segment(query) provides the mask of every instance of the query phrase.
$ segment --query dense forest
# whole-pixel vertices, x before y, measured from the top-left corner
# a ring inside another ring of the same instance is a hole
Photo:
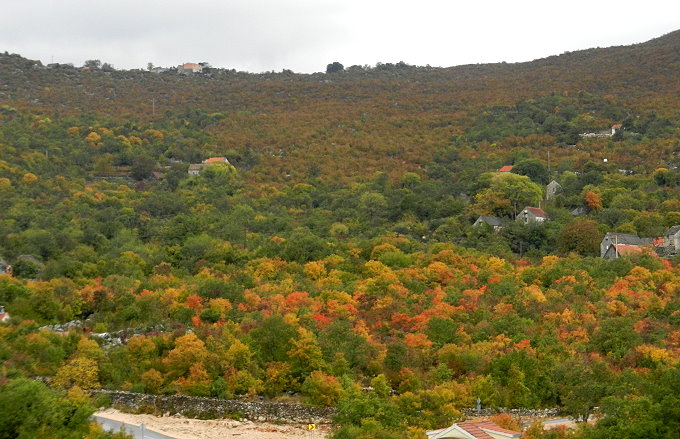
[[[572,431],[526,430],[527,438],[680,438],[680,256],[662,238],[680,224],[680,35],[678,31],[643,44],[575,52],[526,63],[433,68],[396,63],[346,67],[335,62],[327,73],[304,75],[288,71],[257,74],[214,68],[186,76],[175,71],[121,71],[97,61],[81,67],[42,64],[13,54],[0,54],[0,273],[0,302],[9,317],[0,327],[0,437],[107,437],[86,421],[93,404],[82,390],[98,388],[228,398],[259,397],[337,407],[333,438],[424,438],[424,431],[451,425],[479,398],[485,408],[557,408],[578,420],[599,419]],[[603,259],[601,243],[607,232],[634,235],[644,242],[633,251]],[[525,206],[546,213],[546,221],[518,221]]]

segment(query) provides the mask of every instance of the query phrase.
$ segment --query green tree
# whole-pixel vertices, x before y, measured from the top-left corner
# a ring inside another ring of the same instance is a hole
[[[632,319],[624,317],[615,317],[603,321],[598,330],[596,330],[591,339],[591,343],[594,349],[603,354],[614,358],[615,359],[620,359],[636,346],[641,343],[641,336],[634,330]]]
[[[86,437],[91,437],[89,417],[95,410],[85,401],[71,400],[51,390],[40,382],[23,379],[14,379],[0,386],[0,439],[24,439],[47,438],[80,439]]]
[[[492,202],[492,205],[487,207],[486,211],[498,213],[498,210],[494,206],[498,204],[502,205],[505,210],[505,216],[512,216],[527,206],[537,206],[543,197],[543,187],[531,181],[528,177],[511,173],[493,174],[489,187],[476,194],[474,198],[474,206],[485,206]]]
[[[332,73],[343,72],[344,70],[344,66],[340,63],[336,61],[327,65],[326,69],[326,73]]]
[[[563,411],[572,416],[578,421],[584,422],[588,420],[594,409],[604,397],[612,393],[612,378],[607,366],[603,361],[589,360],[578,358],[562,364],[557,371],[557,388]]]
[[[547,185],[550,180],[549,172],[546,166],[538,159],[527,159],[516,163],[513,167],[512,172],[519,175],[523,175],[528,177],[535,183],[543,185]]]
[[[387,201],[383,195],[377,192],[364,192],[359,198],[359,203],[358,208],[365,216],[369,218],[374,225],[380,218],[384,217],[388,205]]]
[[[131,176],[136,180],[143,180],[150,177],[155,168],[156,164],[155,160],[147,154],[137,155],[133,160],[131,171]]]
[[[565,226],[560,232],[557,239],[557,248],[563,254],[574,252],[584,256],[599,256],[599,246],[603,235],[599,231],[597,223],[591,220],[580,219],[576,219]]]
[[[249,334],[253,348],[264,363],[274,362],[275,361],[282,362],[288,360],[288,353],[293,347],[293,340],[297,338],[297,332],[293,326],[285,322],[281,315],[274,315],[263,320],[260,326],[252,330]]]

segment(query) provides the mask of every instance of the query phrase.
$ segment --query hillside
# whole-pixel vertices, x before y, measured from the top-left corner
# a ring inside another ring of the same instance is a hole
[[[0,55],[0,307],[0,438],[71,430],[75,437],[99,437],[85,421],[94,408],[80,389],[105,388],[157,394],[276,400],[337,407],[331,438],[414,438],[464,418],[462,410],[480,402],[484,408],[560,408],[566,416],[588,421],[597,407],[599,422],[573,432],[543,432],[539,424],[527,430],[525,438],[678,437],[680,334],[680,32],[675,32],[643,44],[575,52],[525,63],[435,68],[382,64],[325,74],[299,75],[290,72],[254,74],[212,68],[195,75],[114,70],[109,66],[44,66],[16,55]],[[72,405],[79,416],[71,425],[65,418]],[[508,415],[495,419],[508,428],[516,427]],[[36,414],[53,407],[44,421]]]
[[[369,178],[375,171],[398,172],[421,169],[430,162],[433,154],[468,132],[479,112],[501,105],[513,108],[528,100],[539,99],[555,94],[564,98],[547,111],[557,111],[562,106],[575,106],[575,112],[593,112],[602,129],[625,118],[640,118],[652,112],[658,117],[678,119],[680,80],[677,73],[680,62],[680,35],[678,31],[640,45],[580,51],[525,63],[462,66],[444,69],[421,68],[404,65],[380,65],[370,69],[348,68],[344,73],[303,75],[288,73],[250,74],[215,69],[208,75],[188,77],[175,74],[157,74],[140,71],[83,71],[71,68],[48,68],[16,56],[0,56],[0,100],[12,106],[44,114],[100,115],[144,122],[162,122],[168,111],[178,114],[188,111],[222,114],[223,118],[209,127],[216,152],[256,155],[266,168],[267,177],[254,176],[257,180],[280,179],[287,175],[299,181],[308,169],[304,162],[306,157],[337,157],[332,163],[317,161],[321,173],[333,180],[361,175]]]

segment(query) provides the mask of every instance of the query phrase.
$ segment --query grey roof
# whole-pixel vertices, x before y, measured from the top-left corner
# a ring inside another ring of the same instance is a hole
[[[665,232],[664,236],[668,237],[669,236],[673,236],[680,232],[680,225],[676,225],[672,227],[667,231]]]
[[[618,244],[635,245],[639,245],[644,244],[643,240],[639,236],[635,234],[625,233],[612,232],[608,232],[604,238],[609,240]]]
[[[476,222],[484,222],[492,226],[502,226],[503,222],[501,218],[491,216],[487,216],[481,215]]]

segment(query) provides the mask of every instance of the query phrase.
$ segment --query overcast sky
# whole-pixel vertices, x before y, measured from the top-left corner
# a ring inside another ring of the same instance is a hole
[[[680,0],[569,0],[288,0],[2,0],[0,18],[0,52],[5,51],[47,63],[54,62],[82,65],[85,60],[98,59],[120,69],[146,68],[148,62],[167,67],[186,62],[208,62],[214,66],[254,72],[290,70],[306,73],[324,71],[328,63],[338,61],[347,66],[405,61],[413,65],[450,66],[473,63],[526,61],[575,50],[643,42],[680,28]]]

